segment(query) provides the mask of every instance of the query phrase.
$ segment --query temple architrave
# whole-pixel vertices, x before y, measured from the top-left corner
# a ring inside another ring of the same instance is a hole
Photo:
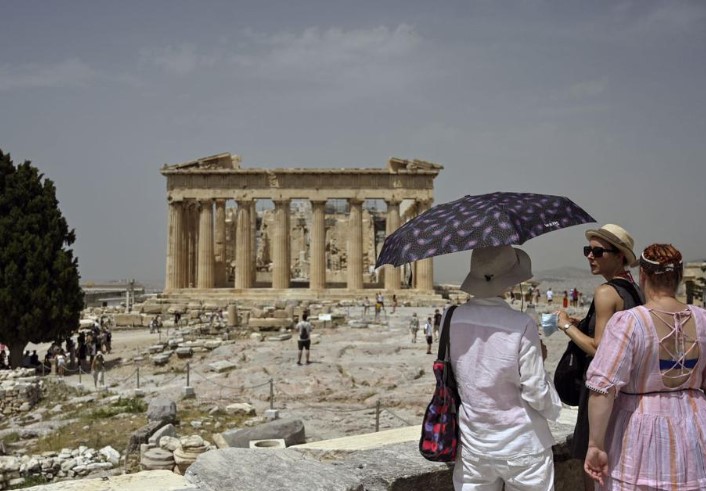
[[[225,153],[183,163],[163,166],[160,172],[167,178],[168,234],[165,293],[204,292],[219,289],[242,294],[265,289],[274,294],[284,294],[296,287],[298,295],[305,292],[316,297],[335,292],[360,295],[367,289],[384,290],[390,295],[397,292],[433,294],[433,265],[431,257],[403,268],[384,267],[382,271],[373,271],[373,265],[382,239],[406,220],[428,209],[432,205],[434,179],[444,167],[429,162],[391,158],[384,168],[302,169],[250,169],[241,167],[240,157]],[[385,211],[379,213],[364,206],[371,202],[385,202]],[[266,211],[260,206],[261,202],[270,205]]]

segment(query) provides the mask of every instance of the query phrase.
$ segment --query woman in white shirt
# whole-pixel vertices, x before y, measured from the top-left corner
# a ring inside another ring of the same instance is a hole
[[[546,350],[540,340],[536,323],[528,314],[514,310],[504,299],[505,290],[532,277],[530,257],[523,251],[510,245],[473,250],[470,271],[461,287],[474,297],[453,311],[450,328],[450,357],[461,400],[459,411],[460,445],[454,472],[455,491],[494,490],[553,490],[554,474],[552,447],[554,441],[547,422],[558,418],[561,408],[561,402],[543,366]]]

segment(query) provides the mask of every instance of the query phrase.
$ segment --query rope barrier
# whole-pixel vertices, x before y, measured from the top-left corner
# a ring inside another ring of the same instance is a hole
[[[271,379],[263,383],[250,386],[232,386],[224,384],[219,383],[215,381],[207,376],[195,370],[192,370],[193,373],[200,376],[205,381],[222,388],[233,389],[242,391],[243,390],[248,390],[262,387],[271,384]]]
[[[413,424],[400,417],[400,416],[396,414],[388,408],[382,408],[382,410],[387,412],[404,423],[408,426],[413,426]]]

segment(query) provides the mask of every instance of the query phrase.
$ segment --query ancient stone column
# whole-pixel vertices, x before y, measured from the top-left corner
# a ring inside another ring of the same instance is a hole
[[[386,235],[388,236],[400,226],[400,201],[396,200],[389,200],[387,204]],[[384,284],[386,290],[398,290],[400,287],[400,269],[390,265],[386,265],[384,268]]]
[[[257,279],[257,237],[258,233],[257,226],[257,220],[256,201],[252,200],[248,202],[250,209],[249,213],[250,221],[250,257],[251,255],[250,264],[250,280],[249,287],[253,287]]]
[[[245,289],[250,288],[252,284],[251,255],[251,239],[250,200],[237,200],[236,230],[236,249],[235,254],[236,258],[235,275],[235,289]]]
[[[325,209],[326,201],[312,201],[312,224],[310,248],[310,289],[315,290],[323,290],[326,286],[326,268],[325,245]]]
[[[359,199],[349,199],[349,223],[347,251],[347,288],[351,290],[363,289],[363,271],[362,238],[362,207],[363,201]]]
[[[190,201],[186,209],[187,221],[187,261],[186,287],[189,288],[194,288],[196,285],[197,261],[198,237],[198,220],[199,208],[195,201]]]
[[[433,292],[433,258],[427,258],[416,262],[416,289],[422,291]],[[430,200],[426,200],[418,203],[419,207],[419,212],[420,214],[427,210],[431,207],[432,201]]]
[[[222,288],[226,286],[226,202],[222,199],[218,199],[215,203],[216,208],[215,223],[214,258],[214,286],[218,288]]]
[[[197,288],[201,289],[209,289],[214,288],[214,241],[213,218],[213,204],[212,200],[202,200],[199,220],[198,264]]]
[[[173,201],[169,203],[168,224],[168,237],[166,267],[166,275],[165,290],[172,290],[180,287],[178,282],[177,273],[179,266],[178,252],[181,247],[181,233],[182,229],[181,216],[181,203]]]
[[[272,284],[272,289],[280,289],[289,288],[290,284],[290,225],[290,200],[275,200],[274,203],[275,208],[274,213],[274,228],[272,249],[273,251],[273,267],[272,271],[273,275]]]

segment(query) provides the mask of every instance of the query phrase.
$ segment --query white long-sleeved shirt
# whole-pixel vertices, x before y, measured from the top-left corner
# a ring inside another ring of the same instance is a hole
[[[534,320],[526,314],[512,309],[502,298],[473,298],[453,312],[451,320],[450,341],[450,356],[462,403],[459,413],[461,443],[469,452],[493,458],[509,458],[539,453],[555,444],[546,420],[557,420],[562,404],[544,367],[538,330]]]

